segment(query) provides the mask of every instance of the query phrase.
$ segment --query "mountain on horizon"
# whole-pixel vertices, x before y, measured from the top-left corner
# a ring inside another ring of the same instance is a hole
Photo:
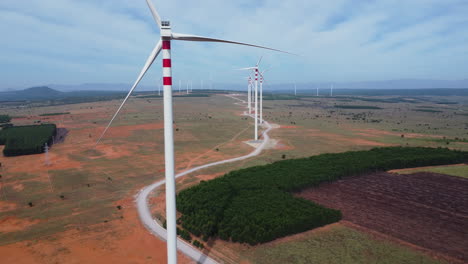
[[[74,91],[64,92],[53,89],[47,86],[40,86],[38,87],[34,87],[28,88],[21,90],[8,91],[4,92],[0,92],[0,101],[33,101],[56,100],[60,100],[69,98],[86,97],[97,97],[101,96],[119,95],[123,93],[112,91]]]

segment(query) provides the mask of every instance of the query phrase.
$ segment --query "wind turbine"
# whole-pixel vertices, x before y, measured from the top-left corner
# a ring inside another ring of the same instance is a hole
[[[163,61],[163,86],[164,92],[163,96],[164,108],[164,139],[165,173],[166,195],[166,210],[167,232],[167,245],[168,263],[173,264],[177,263],[177,244],[176,221],[176,193],[174,171],[174,149],[173,126],[173,106],[172,85],[171,52],[171,40],[207,42],[216,42],[233,44],[253,47],[288,53],[279,50],[261,46],[244,43],[206,37],[172,32],[170,21],[162,20],[157,11],[150,0],[146,0],[153,17],[159,27],[161,35],[159,41],[153,49],[137,79],[120,106],[99,138],[96,144],[100,142],[114,120],[130,97],[132,93],[162,50]]]
[[[268,70],[264,70],[264,71],[260,73],[260,123],[263,124],[263,91],[264,73]]]
[[[316,89],[316,95],[318,98],[319,94],[319,88],[317,84]]]
[[[241,68],[240,70],[253,70],[254,72],[255,77],[254,94],[254,110],[255,114],[254,118],[255,122],[254,135],[254,140],[258,140],[258,93],[258,83],[259,71],[259,67],[258,67],[263,57],[264,56],[262,56],[254,67]]]
[[[330,97],[334,96],[333,95],[333,84],[331,84],[330,91]]]
[[[294,95],[297,96],[297,86],[295,82],[294,85]]]

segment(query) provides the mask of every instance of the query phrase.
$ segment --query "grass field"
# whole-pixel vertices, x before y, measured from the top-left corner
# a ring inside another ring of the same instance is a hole
[[[163,112],[161,98],[132,98],[99,146],[93,150],[94,143],[121,100],[64,105],[19,108],[0,104],[0,113],[12,116],[14,125],[29,125],[38,121],[54,123],[70,131],[65,142],[52,147],[50,153],[52,166],[44,166],[44,155],[8,158],[1,157],[0,224],[5,227],[0,231],[0,250],[15,250],[20,255],[27,255],[32,249],[39,251],[54,241],[70,250],[47,250],[38,259],[44,263],[50,258],[62,263],[71,256],[77,257],[86,243],[97,249],[95,255],[89,254],[104,262],[124,263],[121,259],[112,257],[139,252],[134,262],[145,263],[147,257],[157,258],[154,247],[164,247],[164,243],[157,242],[139,223],[132,200],[135,193],[142,187],[163,177]],[[467,97],[427,97],[416,101],[410,98],[378,97],[342,98],[275,96],[274,100],[264,100],[264,119],[282,126],[269,134],[279,143],[274,147],[266,150],[256,158],[203,170],[177,181],[178,191],[202,180],[212,178],[231,170],[269,163],[286,158],[296,158],[325,153],[368,149],[378,146],[398,145],[442,147],[467,150],[468,124],[466,117],[468,102]],[[174,97],[176,168],[178,172],[190,167],[249,153],[253,148],[241,142],[251,139],[253,134],[252,121],[241,116],[244,109],[234,104],[235,100],[219,95],[207,97]],[[235,256],[243,255],[250,248],[234,244],[215,244],[214,251],[230,250],[231,255],[223,255],[227,262]],[[372,105],[383,109],[337,109],[334,105]],[[368,263],[360,251],[351,251],[345,254],[357,263]],[[268,250],[255,250],[255,255],[245,256],[254,262],[268,257]],[[132,249],[134,233],[145,239],[147,245]],[[155,200],[154,212],[164,211],[164,200]],[[441,113],[412,111],[414,109],[432,109]],[[71,232],[79,232],[73,241],[67,236]],[[50,113],[69,113],[65,115],[46,115]],[[441,102],[457,102],[458,104],[438,104]],[[117,205],[125,205],[121,211]],[[115,240],[128,241],[122,244]],[[312,239],[315,235],[305,234]]]
[[[430,167],[414,168],[410,169],[398,170],[395,172],[402,174],[409,174],[419,172],[430,172],[449,175],[461,177],[468,178],[468,165],[464,164],[459,164],[461,165],[443,166]]]
[[[398,263],[417,264],[424,263],[428,264],[433,263],[444,263],[432,259],[427,256],[391,242],[377,239],[369,235],[339,224],[336,224],[315,232],[310,232],[302,236],[295,237],[293,240],[281,241],[256,247],[244,254],[245,258],[252,262],[261,264],[290,263],[305,264],[312,263],[347,264],[370,263],[389,264]]]

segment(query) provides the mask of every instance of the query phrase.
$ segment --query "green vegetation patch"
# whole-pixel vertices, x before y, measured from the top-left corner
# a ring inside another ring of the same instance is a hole
[[[40,116],[52,116],[63,115],[67,115],[71,113],[69,112],[64,112],[62,113],[47,113],[39,115]]]
[[[426,168],[410,169],[408,170],[398,171],[398,173],[403,174],[410,174],[420,172],[431,172],[448,175],[460,177],[468,178],[468,165],[456,165],[454,166],[445,166]]]
[[[422,112],[433,113],[440,113],[443,111],[431,109],[412,109],[412,111]]]
[[[68,170],[64,170],[50,171],[51,181],[53,186],[56,191],[69,191],[74,190],[85,187],[86,183],[88,183],[88,178],[89,172],[70,169]]]
[[[271,94],[269,95],[264,95],[263,100],[299,100],[300,98],[300,97],[292,95],[287,95],[275,94]]]
[[[190,94],[186,94],[178,95],[174,95],[174,97],[211,97],[211,94],[199,93],[194,93]]]
[[[14,156],[44,153],[44,147],[46,143],[50,145],[53,137],[56,133],[56,124],[42,124],[44,125],[20,126],[8,127],[1,130],[0,133],[0,145],[5,145],[3,152],[5,156]]]
[[[468,152],[455,151],[441,148],[417,148],[390,147],[373,149],[369,151],[358,151],[333,154],[324,154],[307,158],[281,161],[262,166],[257,166],[231,172],[219,178],[205,182],[180,192],[177,198],[177,207],[183,215],[180,219],[183,227],[197,236],[201,236],[205,238],[217,236],[224,240],[243,243],[256,244],[273,240],[277,238],[301,232],[341,220],[341,215],[339,211],[326,208],[312,202],[292,196],[291,192],[318,185],[325,182],[331,182],[344,177],[375,171],[414,167],[460,163],[468,160]]]
[[[7,123],[11,121],[11,117],[8,115],[0,115],[0,123]]]
[[[355,105],[336,105],[333,107],[343,109],[361,109],[378,110],[383,108],[375,106]]]
[[[379,239],[375,239],[369,235],[344,226],[333,226],[328,230],[321,230],[316,233],[291,241],[262,245],[246,252],[245,256],[253,263],[264,264],[305,263],[352,264],[372,263],[391,264],[397,263],[416,264],[424,263],[428,264],[445,263],[444,261],[434,260],[424,254],[396,244]]]

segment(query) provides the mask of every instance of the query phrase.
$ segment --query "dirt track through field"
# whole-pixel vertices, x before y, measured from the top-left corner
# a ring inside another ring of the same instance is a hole
[[[341,209],[344,219],[355,224],[380,232],[440,254],[455,258],[464,262],[468,262],[468,179],[432,173],[419,173],[408,175],[395,174],[382,172],[373,174],[350,178],[302,191],[297,195],[331,208]]]

